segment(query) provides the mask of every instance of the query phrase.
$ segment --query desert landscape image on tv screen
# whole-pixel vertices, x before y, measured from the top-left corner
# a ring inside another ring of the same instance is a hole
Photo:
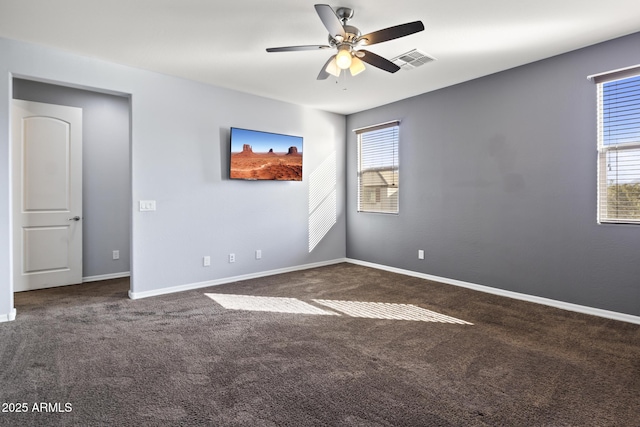
[[[302,181],[302,161],[303,157],[302,146],[303,138],[299,137],[237,128],[231,128],[230,179]]]

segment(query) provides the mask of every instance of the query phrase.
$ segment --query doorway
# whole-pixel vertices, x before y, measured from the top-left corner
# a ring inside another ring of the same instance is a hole
[[[64,239],[63,230],[72,230],[74,226],[81,230],[81,274],[71,282],[89,282],[130,276],[131,226],[130,97],[123,96],[18,78],[13,78],[13,99],[82,109],[82,203],[81,214],[67,215],[63,220],[68,223],[51,228],[51,240]],[[53,252],[41,242],[33,239],[31,251],[39,255]],[[29,290],[20,287],[16,276],[22,272],[14,266],[14,291]],[[73,283],[59,283],[48,282],[39,288]],[[53,251],[61,262],[68,255]],[[18,255],[14,247],[14,260],[25,253],[23,249]],[[17,182],[14,177],[13,190],[15,194]],[[18,218],[14,212],[14,230]],[[40,270],[43,265],[37,265],[35,269]],[[37,271],[33,275],[41,274]]]

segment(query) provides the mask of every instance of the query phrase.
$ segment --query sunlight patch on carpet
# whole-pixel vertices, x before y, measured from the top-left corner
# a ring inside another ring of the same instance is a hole
[[[204,294],[228,310],[240,310],[270,312],[321,315],[340,315],[331,311],[327,311],[294,298],[271,297],[240,295],[204,293]]]
[[[314,299],[314,302],[353,317],[417,321],[473,325],[471,323],[435,312],[410,304],[379,303],[375,302],[364,302]]]
[[[226,309],[235,310],[270,312],[298,314],[325,315],[339,316],[344,315],[354,317],[376,319],[399,320],[417,321],[456,324],[473,325],[469,322],[409,304],[330,300],[312,299],[314,303],[330,308],[332,311],[325,310],[295,298],[273,297],[227,294],[205,293],[206,296],[219,304]]]

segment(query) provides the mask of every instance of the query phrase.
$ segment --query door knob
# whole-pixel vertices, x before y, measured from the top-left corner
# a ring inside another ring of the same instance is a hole
[[[70,221],[79,221],[81,219],[80,216],[74,216],[74,217],[67,219]]]

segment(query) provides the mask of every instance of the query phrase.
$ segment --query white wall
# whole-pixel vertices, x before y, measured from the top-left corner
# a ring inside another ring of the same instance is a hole
[[[137,293],[149,292],[177,286],[336,259],[345,256],[344,182],[345,164],[345,120],[342,116],[93,59],[35,45],[0,38],[0,161],[0,320],[9,317],[13,307],[10,265],[10,220],[9,117],[12,77],[22,77],[108,92],[131,95],[132,123],[131,159],[132,165],[132,292]],[[304,136],[304,176],[302,182],[253,182],[228,180],[228,130],[233,126]],[[337,222],[310,254],[308,248],[310,174],[335,153],[336,162]],[[140,213],[135,209],[140,199],[157,200],[157,212]],[[202,267],[202,255],[211,255],[212,267]],[[226,254],[236,253],[236,264],[226,263]],[[254,260],[255,249],[262,249],[264,259]]]

